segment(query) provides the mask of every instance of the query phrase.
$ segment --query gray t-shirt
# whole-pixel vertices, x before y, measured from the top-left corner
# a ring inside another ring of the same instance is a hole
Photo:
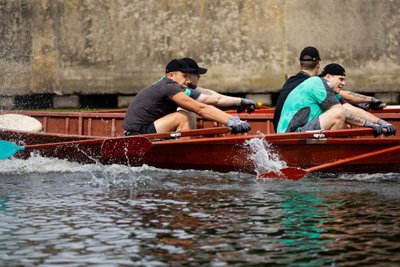
[[[131,102],[125,115],[123,126],[125,131],[139,132],[141,128],[154,122],[154,121],[171,113],[176,112],[178,105],[170,99],[178,93],[183,91],[177,83],[167,78],[164,78],[148,87],[140,91]]]
[[[198,89],[186,88],[184,92],[185,92],[185,94],[195,100],[201,95],[201,93]]]

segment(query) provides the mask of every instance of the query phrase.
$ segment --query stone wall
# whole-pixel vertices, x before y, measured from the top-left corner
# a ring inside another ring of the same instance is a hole
[[[46,93],[60,95],[89,94],[134,94],[163,76],[166,63],[173,58],[188,56],[196,59],[210,71],[201,79],[201,85],[226,93],[260,93],[277,92],[287,77],[298,72],[298,55],[304,46],[312,45],[319,48],[323,66],[334,61],[344,65],[348,74],[348,88],[360,92],[372,93],[399,92],[400,74],[400,0],[323,0],[207,0],[197,1],[177,0],[173,1],[159,0],[0,0],[0,95],[7,96],[18,94]]]

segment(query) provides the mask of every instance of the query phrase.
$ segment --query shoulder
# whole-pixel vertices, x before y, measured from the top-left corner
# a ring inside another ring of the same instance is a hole
[[[309,78],[302,84],[309,86],[324,86],[322,85],[326,84],[326,80],[318,76],[314,76]]]
[[[282,88],[282,90],[291,89],[295,88],[296,87],[300,84],[304,82],[306,80],[310,78],[310,76],[302,72],[300,72],[295,75],[290,77],[285,83]]]
[[[289,81],[305,80],[311,77],[311,76],[304,72],[301,71],[295,75],[290,77],[288,80]]]
[[[178,84],[174,81],[167,78],[163,78],[163,79],[156,83],[154,85],[163,89],[163,90],[180,91],[178,92],[182,91],[182,90]]]
[[[160,84],[166,86],[174,86],[179,87],[179,86],[176,82],[165,77],[163,78],[158,82],[155,84]]]
[[[321,77],[317,76],[312,76],[314,77],[310,77],[308,80],[311,82],[322,82],[320,81],[325,80]]]

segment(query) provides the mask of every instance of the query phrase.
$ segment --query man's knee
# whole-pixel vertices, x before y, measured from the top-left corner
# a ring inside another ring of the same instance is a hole
[[[179,107],[177,110],[177,112],[182,114],[187,117],[187,122],[188,120],[189,124],[190,129],[196,129],[197,127],[197,115],[196,113],[185,110]]]
[[[336,106],[329,109],[329,111],[331,118],[337,120],[341,121],[345,121],[345,110],[346,110],[341,104],[340,106]]]
[[[192,117],[190,113],[192,113],[188,111],[181,109],[183,110],[178,110],[176,113],[176,118],[180,121],[190,121],[191,117]]]

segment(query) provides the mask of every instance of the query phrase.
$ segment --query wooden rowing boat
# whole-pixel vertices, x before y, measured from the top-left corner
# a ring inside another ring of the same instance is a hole
[[[40,121],[43,126],[43,133],[6,130],[0,130],[0,139],[27,146],[27,150],[16,153],[16,157],[29,157],[31,151],[39,151],[43,156],[63,158],[84,163],[90,163],[99,162],[105,164],[119,163],[135,166],[145,164],[161,168],[211,170],[223,172],[235,171],[249,173],[255,173],[257,169],[248,144],[249,140],[256,138],[268,141],[279,156],[284,161],[291,167],[309,168],[336,161],[341,159],[400,145],[400,136],[373,138],[370,129],[349,129],[337,131],[326,131],[321,134],[311,133],[275,134],[272,124],[273,114],[273,109],[261,109],[252,114],[239,114],[240,118],[248,121],[252,127],[251,133],[243,135],[232,135],[223,127],[212,122],[199,119],[197,124],[199,129],[181,133],[156,134],[138,137],[122,137],[122,122],[125,111],[96,112],[19,112],[19,114],[31,116]],[[382,173],[387,172],[400,172],[400,157],[398,151],[393,151],[374,157],[367,158],[340,165],[324,170],[328,172]],[[400,108],[393,108],[375,112],[377,116],[386,120],[400,128]],[[140,150],[141,146],[148,146],[139,153],[130,153],[126,151]],[[189,135],[193,138],[183,138]]]

